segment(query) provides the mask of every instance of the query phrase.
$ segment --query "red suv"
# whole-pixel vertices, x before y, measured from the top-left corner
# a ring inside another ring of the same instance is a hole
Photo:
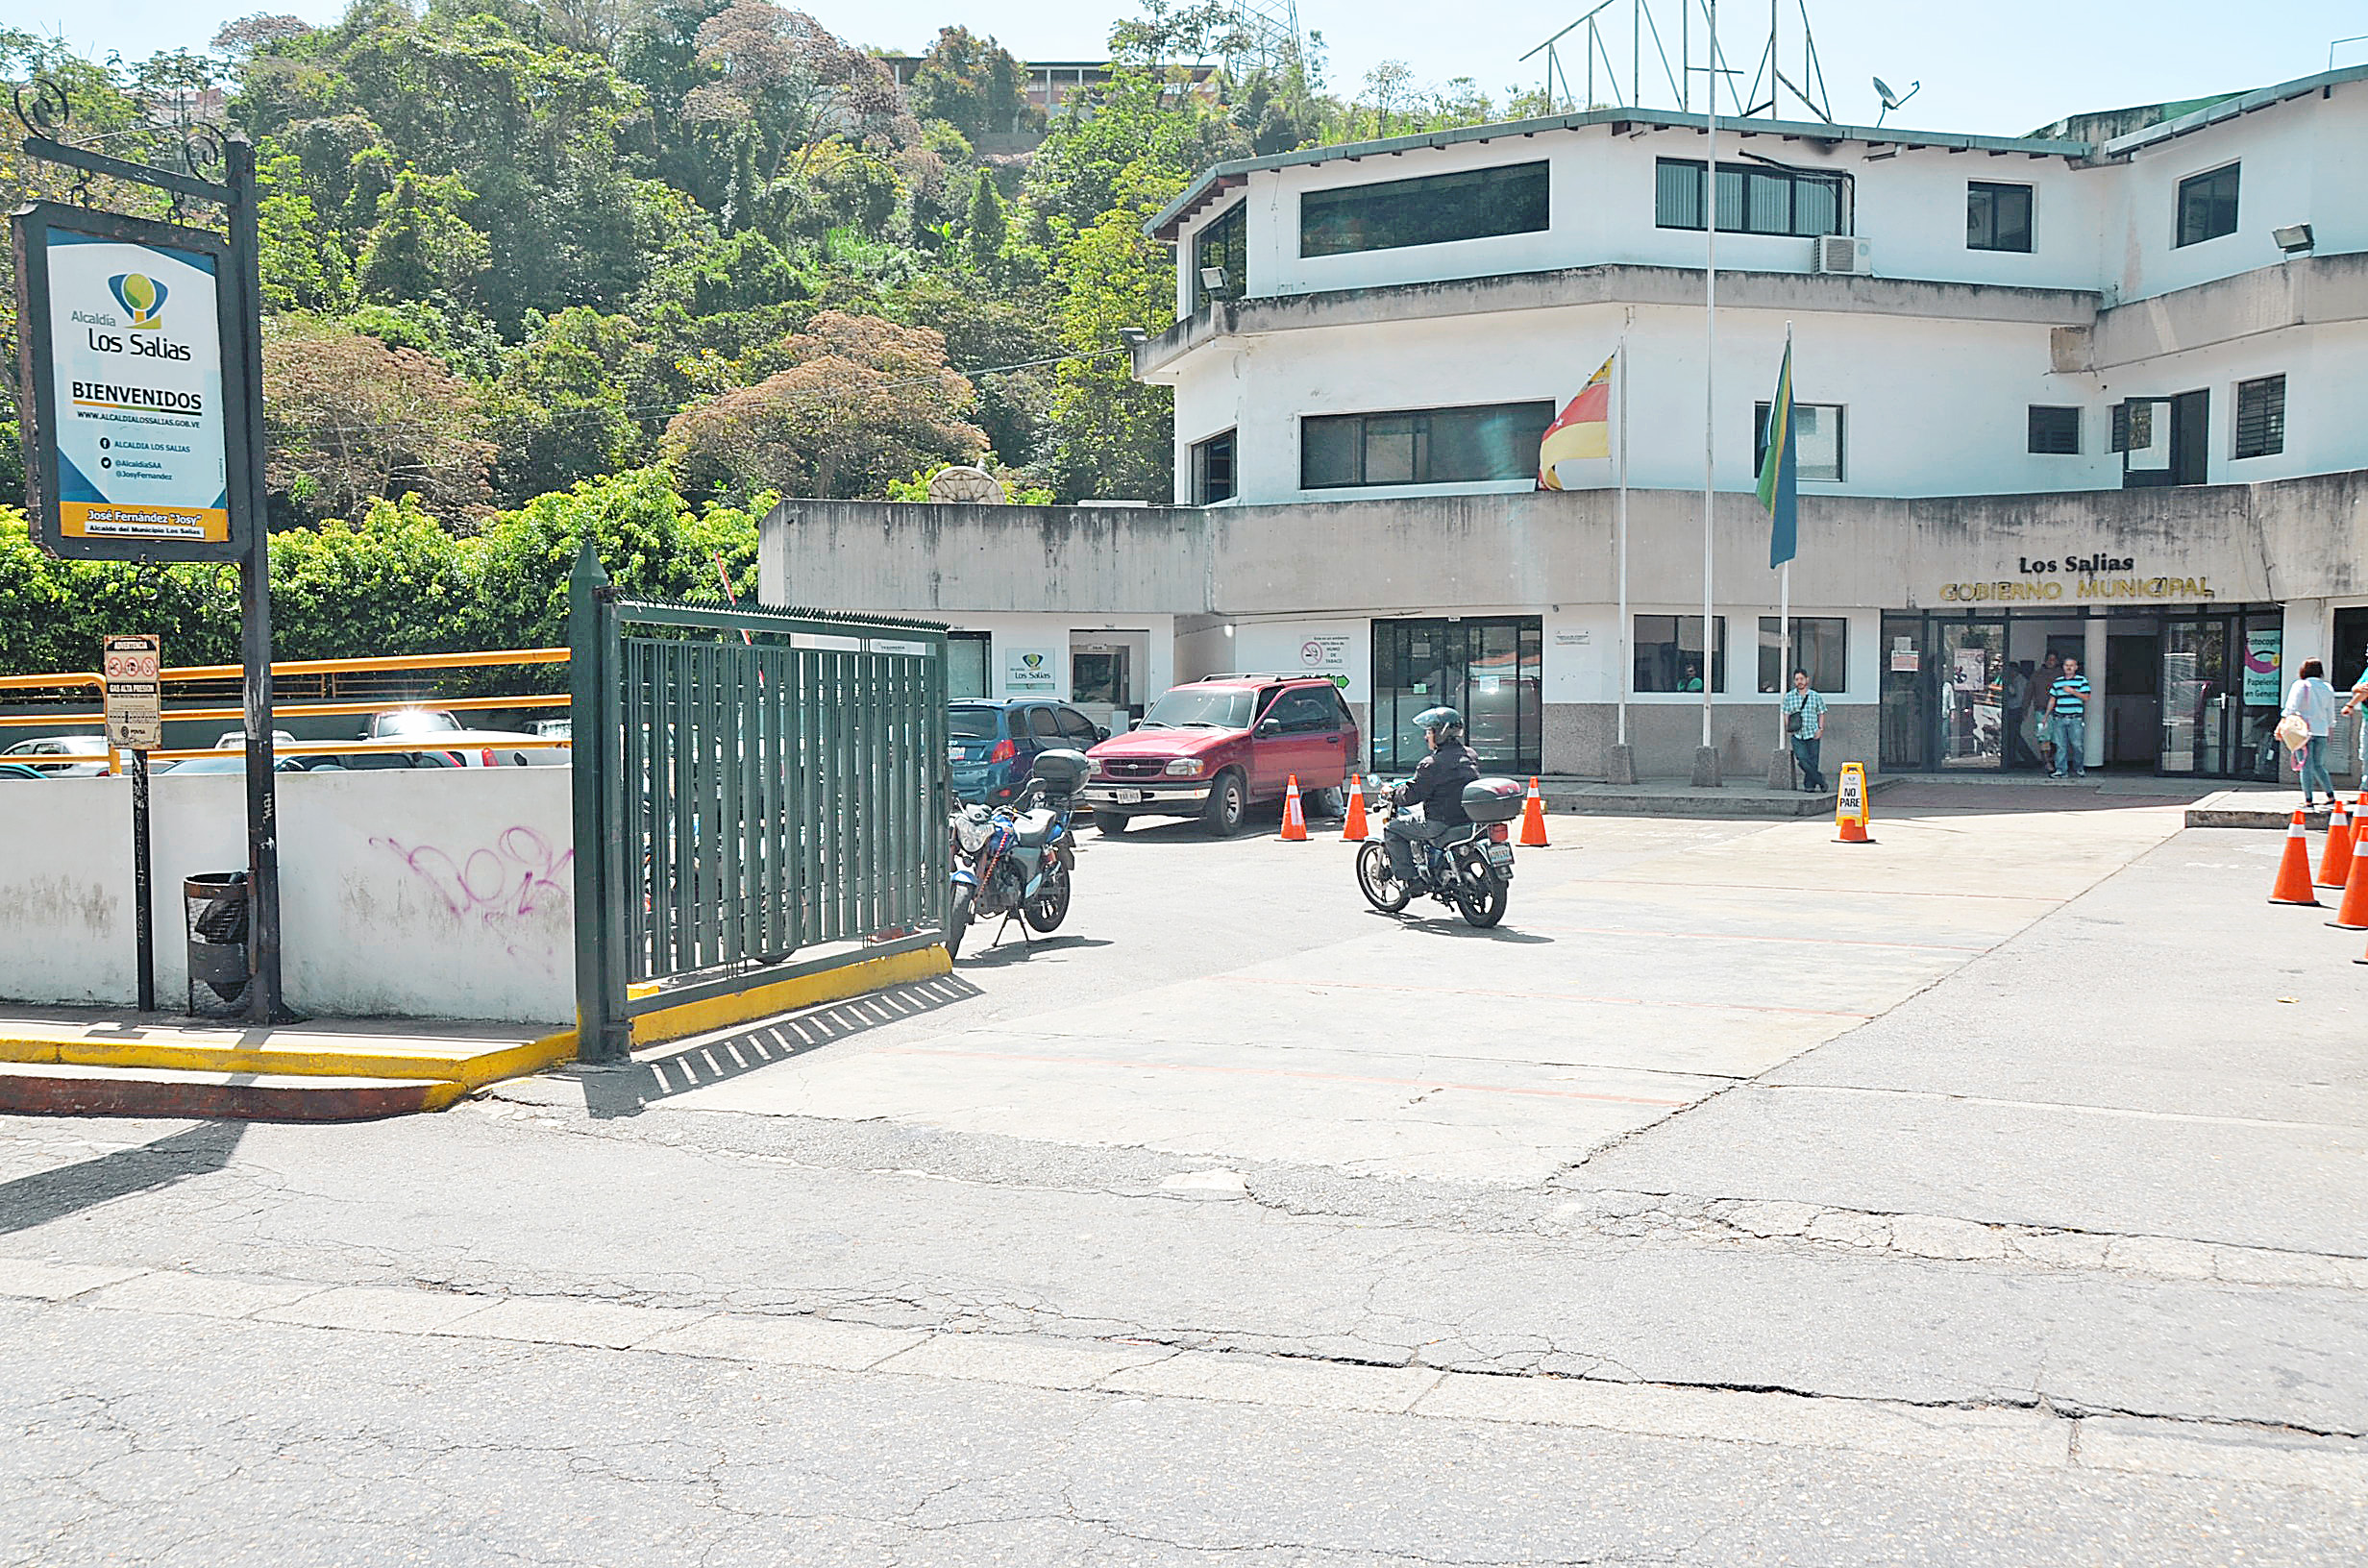
[[[1102,833],[1120,833],[1135,816],[1198,817],[1208,832],[1221,837],[1238,830],[1250,803],[1279,800],[1295,774],[1304,798],[1328,793],[1332,808],[1361,754],[1360,733],[1335,685],[1326,679],[1260,674],[1220,674],[1173,688],[1154,702],[1135,728],[1095,745],[1088,753],[1092,768],[1083,796]]]

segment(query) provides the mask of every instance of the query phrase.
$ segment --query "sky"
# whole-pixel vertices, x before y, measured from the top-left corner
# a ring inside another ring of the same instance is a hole
[[[1808,0],[1831,106],[1838,122],[1872,124],[1878,105],[1868,79],[1879,74],[1899,93],[1920,81],[1921,92],[1890,122],[1924,130],[2015,135],[2079,111],[2191,98],[2291,80],[2327,69],[2332,40],[2368,33],[2368,0],[2158,0],[2099,5],[2060,0]],[[1420,84],[1469,76],[1501,102],[1507,86],[1536,86],[1541,64],[1518,58],[1589,9],[1593,0],[1486,0],[1468,14],[1485,22],[1442,29],[1437,0],[1297,0],[1301,26],[1324,35],[1333,90],[1350,92],[1377,61],[1405,61]],[[1022,59],[1098,59],[1109,20],[1133,10],[1127,0],[804,0],[821,22],[857,43],[916,52],[947,21],[993,35]],[[131,57],[171,47],[202,48],[222,20],[263,8],[328,22],[343,10],[342,0],[0,0],[0,22],[61,35],[88,53],[115,49]],[[1719,27],[1727,54],[1747,69],[1764,40],[1766,11],[1752,0],[1727,0]],[[2368,38],[2338,48],[2336,64],[2368,64]],[[1652,0],[1672,25],[1681,0]],[[1788,20],[1784,50],[1793,52],[1796,27]],[[1606,16],[1628,12],[1630,0],[1616,0]],[[1611,46],[1625,58],[1625,29]],[[1789,16],[1799,0],[1780,0]]]

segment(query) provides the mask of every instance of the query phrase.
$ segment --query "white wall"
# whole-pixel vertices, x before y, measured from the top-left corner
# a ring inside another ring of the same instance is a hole
[[[573,1016],[573,862],[569,770],[526,768],[460,771],[292,773],[279,779],[284,981],[289,1005],[312,1017],[424,1017],[560,1023]],[[129,779],[17,781],[5,798],[12,829],[0,848],[0,996],[33,1003],[131,1005],[136,996]],[[154,918],[159,1002],[169,1013],[186,1005],[185,931],[181,881],[189,874],[244,869],[244,781],[234,775],[160,775],[152,780]]]
[[[1142,647],[1147,655],[1133,671],[1138,701],[1147,704],[1175,682],[1173,614],[1124,615],[1097,619],[1082,615],[932,611],[953,631],[987,632],[991,637],[989,664],[990,696],[999,698],[1042,697],[1063,701],[1072,700],[1071,647],[1100,641]],[[1048,689],[1024,680],[1024,654],[1041,653],[1052,674]],[[874,607],[877,613],[903,615],[922,613],[910,606]]]

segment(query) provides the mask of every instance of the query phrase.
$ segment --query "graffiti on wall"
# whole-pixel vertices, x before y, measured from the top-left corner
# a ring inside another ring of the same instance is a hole
[[[574,849],[556,850],[538,829],[516,824],[499,833],[493,844],[457,853],[431,844],[408,845],[390,837],[374,837],[372,844],[402,860],[412,876],[434,892],[455,919],[478,923],[512,948],[527,925],[565,919],[572,907],[572,888],[568,879]]]

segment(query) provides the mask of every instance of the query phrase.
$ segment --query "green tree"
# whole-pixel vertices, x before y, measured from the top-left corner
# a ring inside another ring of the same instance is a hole
[[[654,439],[643,423],[654,416],[631,400],[654,396],[663,385],[654,348],[629,316],[604,316],[588,306],[576,306],[536,323],[528,341],[509,353],[500,376],[481,392],[484,428],[494,449],[493,482],[498,500],[513,504],[597,476],[637,467],[649,457]]]
[[[284,314],[267,321],[263,348],[268,485],[305,516],[356,515],[373,500],[417,495],[430,511],[455,522],[474,520],[490,500],[485,475],[493,449],[477,434],[478,397],[431,356],[310,317]]]
[[[983,135],[1014,133],[1024,128],[1031,113],[1025,98],[1024,67],[992,37],[981,38],[961,26],[943,27],[915,69],[906,97],[916,116],[947,122],[974,144]]]
[[[360,257],[357,285],[362,298],[381,301],[423,300],[440,294],[461,300],[474,299],[491,255],[488,240],[460,215],[474,198],[453,176],[424,176],[406,170],[381,204],[381,215]]]
[[[965,225],[965,241],[974,265],[981,272],[991,272],[999,263],[1009,232],[1005,208],[990,170],[982,168],[976,172]]]
[[[1120,183],[1128,195],[1077,235],[1063,255],[1060,267],[1059,336],[1072,355],[1057,367],[1051,407],[1056,489],[1065,501],[1094,496],[1164,502],[1172,494],[1172,391],[1134,380],[1120,333],[1126,329],[1160,331],[1173,319],[1173,260],[1167,248],[1146,238],[1143,225],[1182,184],[1174,173],[1133,166]]]

